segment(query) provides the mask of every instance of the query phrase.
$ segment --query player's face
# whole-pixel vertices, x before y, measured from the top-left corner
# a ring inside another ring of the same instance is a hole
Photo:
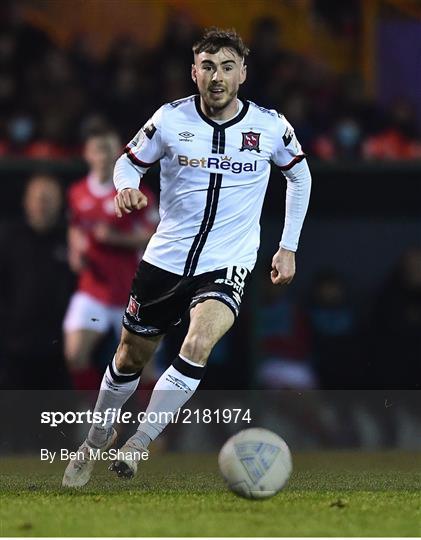
[[[119,156],[121,152],[121,146],[117,137],[112,135],[90,137],[85,144],[84,156],[91,170],[101,177],[110,177],[116,160]]]
[[[192,77],[197,86],[202,99],[207,107],[212,110],[221,110],[226,108],[236,98],[239,87],[245,80],[246,76],[246,67],[242,58],[236,52],[231,49],[223,48],[214,54],[203,52],[195,56],[195,63],[192,67]]]

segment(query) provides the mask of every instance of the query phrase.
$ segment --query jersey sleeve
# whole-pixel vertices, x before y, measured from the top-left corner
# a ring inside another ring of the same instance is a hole
[[[125,148],[125,153],[129,159],[134,165],[143,169],[147,169],[160,160],[164,154],[162,131],[162,125],[163,107],[161,107],[138,132],[133,139],[129,142]]]
[[[120,191],[126,188],[134,188],[138,189],[140,180],[150,167],[160,160],[163,156],[165,152],[163,140],[162,125],[163,107],[161,107],[143,127],[138,132],[125,148],[124,153],[117,161],[115,165],[113,178],[116,189]]]
[[[281,247],[295,252],[297,249],[301,231],[309,204],[311,188],[311,174],[306,160],[304,158],[300,163],[283,173],[287,179],[287,185],[284,228],[280,244]]]
[[[286,171],[290,169],[297,163],[301,161],[306,157],[291,125],[283,115],[278,113],[276,120],[274,139],[274,144],[271,159],[281,170]]]

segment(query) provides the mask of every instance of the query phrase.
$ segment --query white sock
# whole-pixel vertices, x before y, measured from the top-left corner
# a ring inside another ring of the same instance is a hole
[[[149,443],[159,435],[170,421],[170,415],[165,415],[165,413],[176,413],[192,396],[199,385],[205,371],[205,367],[199,364],[178,356],[171,366],[161,375],[154,388],[149,404],[145,413],[146,422],[141,422],[136,433],[131,440],[146,448]]]
[[[103,377],[94,411],[101,413],[101,423],[93,423],[89,431],[88,438],[89,444],[96,447],[102,447],[107,439],[108,433],[113,424],[117,413],[135,391],[139,383],[140,377],[140,372],[129,374],[121,373],[116,366],[114,357],[112,361],[108,366]],[[105,414],[106,409],[110,409],[109,413]]]

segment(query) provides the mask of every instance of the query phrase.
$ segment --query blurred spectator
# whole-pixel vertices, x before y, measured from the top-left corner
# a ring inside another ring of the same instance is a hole
[[[413,247],[404,253],[401,259],[380,292],[375,304],[368,330],[371,336],[371,346],[368,352],[369,358],[373,365],[373,379],[377,388],[390,389],[421,389],[421,248]]]
[[[22,108],[17,110],[9,116],[7,123],[7,154],[17,154],[24,153],[34,134],[35,126],[34,118],[28,109]]]
[[[312,6],[315,16],[329,28],[330,32],[336,36],[342,36],[355,37],[359,31],[360,22],[361,6],[359,0],[347,0],[347,2],[332,2],[329,0],[312,0]]]
[[[318,157],[326,160],[335,159],[352,159],[359,156],[362,139],[362,129],[359,123],[353,118],[349,116],[338,119],[333,127],[330,135],[324,135],[318,136],[314,142],[312,147],[314,154]]]
[[[315,133],[315,127],[310,118],[311,103],[309,98],[303,91],[296,91],[289,96],[279,104],[278,111],[283,113],[288,120],[294,127],[298,139],[304,149],[310,149],[310,145]]]
[[[139,251],[145,247],[157,223],[157,210],[152,193],[143,187],[149,201],[148,207],[141,211],[126,215],[120,219],[116,217],[114,207],[115,190],[112,179],[115,160],[121,153],[121,143],[115,131],[92,132],[85,142],[84,157],[90,168],[87,177],[72,185],[69,192],[70,224],[68,233],[70,266],[79,276],[77,291],[72,297],[63,324],[65,335],[65,352],[74,387],[78,389],[95,389],[99,383],[100,375],[93,363],[93,354],[96,347],[111,328],[117,336],[121,330],[121,318],[128,299],[132,279],[136,270],[139,257]]]
[[[244,86],[243,92],[245,96],[250,95],[254,101],[265,106],[270,104],[266,96],[266,89],[271,79],[275,67],[284,56],[284,52],[281,47],[280,43],[281,37],[281,29],[278,22],[275,19],[268,17],[256,19],[252,29],[252,35],[250,41],[250,49],[251,53],[246,63],[249,65],[247,79]]]
[[[192,64],[192,50],[193,44],[201,37],[201,30],[195,23],[189,10],[180,8],[170,8],[168,14],[166,26],[160,43],[154,54],[154,62],[159,62],[159,65],[167,67],[172,63],[176,63],[187,68]],[[166,70],[164,68],[161,73]]]
[[[137,118],[148,118],[151,114],[151,103],[154,90],[151,85],[154,77],[150,76],[147,56],[140,46],[131,37],[127,36],[116,41],[113,45],[104,64],[104,69],[107,79],[107,85],[103,96],[99,96],[99,101],[109,116],[112,125],[118,125],[120,135],[125,140],[129,140],[133,135],[133,115]]]
[[[401,99],[395,102],[390,111],[389,116],[383,129],[378,133],[368,138],[363,147],[364,157],[371,159],[382,159],[395,160],[421,158],[421,142],[415,120],[416,116],[416,112],[413,106],[405,100]]]
[[[308,313],[311,325],[313,362],[321,389],[336,389],[357,388],[364,382],[361,378],[358,344],[359,340],[356,311],[350,301],[348,289],[342,277],[332,270],[326,270],[318,272],[314,279],[311,289],[308,307]]]
[[[93,37],[90,32],[80,33],[75,35],[69,47],[69,59],[72,64],[79,83],[84,89],[86,93],[90,108],[95,105],[95,97],[100,94],[106,82],[105,70],[103,65],[93,54],[94,47],[92,43]]]
[[[92,116],[100,117],[115,128],[125,141],[133,135],[133,117],[148,118],[159,105],[194,93],[196,89],[187,75],[192,59],[192,46],[200,31],[188,10],[178,7],[169,9],[158,47],[147,50],[135,36],[125,35],[113,41],[106,59],[94,56],[90,33],[75,34],[67,48],[57,46],[45,32],[24,21],[24,3],[5,0],[0,7],[0,156],[23,155],[32,158],[66,158],[78,156],[80,136]],[[256,20],[251,30],[248,78],[242,88],[242,95],[264,106],[275,108],[290,120],[307,152],[321,159],[352,159],[363,156],[369,159],[415,159],[421,157],[421,144],[414,125],[415,114],[409,105],[401,100],[385,111],[367,97],[364,81],[358,72],[339,74],[328,68],[323,59],[296,53],[284,39],[281,25],[275,17],[263,16]],[[350,5],[335,5],[325,0],[311,2],[315,33],[319,30],[344,37],[352,43],[359,37],[361,12],[359,0],[353,0]]]
[[[261,356],[261,364],[258,370],[259,381],[268,389],[282,388],[306,389],[316,387],[316,380],[310,364],[310,335],[308,322],[305,315],[301,309],[289,299],[285,288],[275,287],[267,278],[263,284],[264,289],[262,303],[259,311],[258,322],[259,348]]]
[[[7,36],[11,38],[12,44],[9,49],[13,57],[13,65],[23,71],[27,66],[39,62],[45,53],[52,48],[52,42],[48,35],[43,31],[27,22],[24,16],[24,3],[11,0],[3,0],[0,4],[0,37]]]
[[[23,202],[25,217],[24,221],[4,223],[0,229],[0,341],[4,357],[1,381],[2,387],[27,389],[66,388],[68,384],[63,355],[61,323],[72,288],[72,277],[67,265],[65,233],[65,228],[61,216],[61,212],[63,200],[61,188],[56,178],[43,174],[37,174],[30,179],[25,190]]]
[[[157,87],[160,89],[159,103],[173,101],[194,93],[196,92],[196,88],[190,77],[190,67],[193,62],[192,46],[199,39],[201,34],[200,30],[193,20],[188,10],[176,9],[170,9],[166,26],[163,37],[159,46],[153,53],[151,59],[151,66],[161,66],[157,74],[156,69],[153,78]],[[158,106],[158,102],[154,102],[154,106]]]

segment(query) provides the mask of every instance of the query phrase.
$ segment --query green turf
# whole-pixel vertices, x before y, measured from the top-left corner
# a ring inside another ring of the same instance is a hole
[[[228,492],[219,476],[214,455],[182,455],[168,454],[156,456],[143,465],[141,475],[133,481],[122,481],[107,472],[104,462],[97,466],[95,477],[89,485],[78,491],[64,491],[59,486],[64,464],[45,465],[33,458],[11,459],[0,458],[0,536],[421,536],[421,454],[407,453],[380,453],[324,452],[315,454],[299,454],[294,457],[294,472],[286,489],[271,499],[263,501],[244,500]]]

